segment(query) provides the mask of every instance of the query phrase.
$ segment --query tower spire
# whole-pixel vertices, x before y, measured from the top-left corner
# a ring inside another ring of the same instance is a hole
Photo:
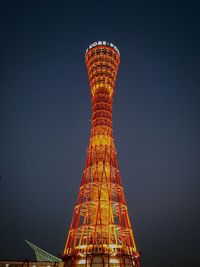
[[[66,244],[64,252],[64,257],[65,261],[68,266],[85,264],[90,267],[98,263],[98,267],[106,265],[115,264],[112,266],[139,266],[139,256],[134,239],[123,189],[117,159],[113,136],[112,117],[112,107],[115,82],[120,61],[120,53],[116,46],[110,43],[104,41],[93,43],[86,52],[85,59],[88,72],[92,102],[92,124],[89,147],[88,147],[86,163],[83,173],[82,180]]]

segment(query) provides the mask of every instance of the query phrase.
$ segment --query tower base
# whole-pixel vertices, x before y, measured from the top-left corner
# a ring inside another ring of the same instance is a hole
[[[59,263],[59,267],[140,267],[139,261],[139,257],[140,256],[136,257],[125,255],[118,255],[98,254],[88,254],[90,255],[76,256],[70,256],[63,258],[63,261]]]

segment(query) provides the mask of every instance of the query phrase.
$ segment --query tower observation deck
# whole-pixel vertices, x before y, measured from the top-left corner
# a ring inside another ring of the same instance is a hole
[[[140,266],[139,259],[140,255],[137,250],[129,217],[128,210],[123,190],[114,142],[112,122],[112,111],[113,97],[115,86],[115,82],[120,61],[120,54],[118,48],[111,43],[103,41],[94,42],[86,51],[85,58],[88,73],[92,103],[92,123],[89,147],[88,147],[86,163],[83,173],[81,185],[79,191],[69,232],[64,251],[63,260],[66,266],[83,266],[88,267],[92,266],[97,267],[104,266],[113,267]]]

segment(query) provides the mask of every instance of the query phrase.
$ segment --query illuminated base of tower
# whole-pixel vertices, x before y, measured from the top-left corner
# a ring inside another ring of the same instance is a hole
[[[123,255],[118,255],[98,254],[90,254],[90,255],[71,256],[65,257],[62,262],[59,263],[59,267],[137,267],[139,266],[137,261],[133,256]]]

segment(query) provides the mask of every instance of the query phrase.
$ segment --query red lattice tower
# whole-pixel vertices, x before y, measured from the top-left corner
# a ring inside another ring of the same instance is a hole
[[[98,267],[103,266],[140,266],[139,261],[140,254],[137,251],[134,239],[123,189],[120,176],[113,136],[112,117],[112,106],[115,82],[120,61],[120,56],[118,48],[110,43],[100,41],[90,45],[86,52],[85,56],[89,79],[92,102],[92,125],[90,142],[87,154],[86,166],[83,172],[82,180],[65,248],[63,259],[67,266],[94,266]]]

